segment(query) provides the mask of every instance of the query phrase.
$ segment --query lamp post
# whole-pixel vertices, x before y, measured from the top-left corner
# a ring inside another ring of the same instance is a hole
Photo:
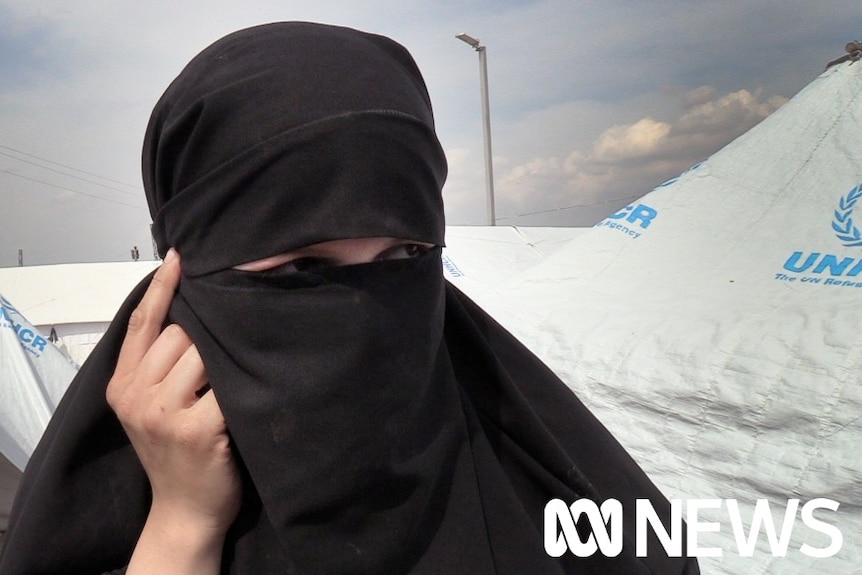
[[[493,175],[490,122],[489,97],[486,52],[486,47],[480,44],[479,40],[465,33],[455,35],[458,39],[466,43],[475,49],[479,54],[483,125],[484,141],[485,169],[485,176],[487,199],[487,209],[489,225],[493,226],[496,224],[495,209]]]

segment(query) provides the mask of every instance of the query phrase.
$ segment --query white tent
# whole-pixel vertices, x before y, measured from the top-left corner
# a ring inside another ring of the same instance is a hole
[[[0,288],[6,299],[2,301],[3,315],[0,319],[0,453],[0,536],[5,529],[12,500],[23,469],[62,393],[76,372],[75,362],[81,364],[101,337],[122,301],[137,282],[157,266],[156,262],[73,264],[11,268],[0,268]],[[29,330],[24,337],[31,340],[29,348],[20,339],[22,330]],[[51,339],[52,329],[57,341],[53,345],[45,342]],[[60,351],[74,361],[69,361]]]
[[[51,265],[10,268],[0,268],[0,290],[17,305],[20,311],[45,334],[50,334],[53,329],[58,339],[58,345],[77,363],[81,364],[101,337],[123,300],[138,282],[157,267],[158,262],[144,261],[140,262],[125,262]]]
[[[578,393],[672,499],[737,499],[747,519],[757,499],[769,499],[779,532],[787,500],[832,499],[840,504],[838,511],[821,510],[816,517],[843,533],[842,550],[831,558],[814,558],[800,551],[803,543],[823,550],[836,540],[796,519],[785,556],[773,556],[763,533],[752,558],[740,553],[727,504],[700,512],[703,519],[719,523],[722,531],[700,533],[699,546],[722,549],[721,557],[702,558],[704,573],[765,574],[859,573],[862,561],[862,219],[862,64],[831,67],[776,113],[712,157],[604,221],[526,271],[491,289],[472,291],[473,296],[550,364]]]
[[[20,475],[20,470],[24,467],[77,367],[59,352],[44,335],[32,326],[6,298],[0,295],[0,408],[0,532],[5,529],[12,496]]]

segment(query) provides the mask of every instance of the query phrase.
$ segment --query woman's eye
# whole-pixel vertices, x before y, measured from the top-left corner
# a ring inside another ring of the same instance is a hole
[[[297,272],[306,271],[311,271],[332,266],[332,262],[324,258],[312,257],[300,257],[271,268],[264,270],[258,273],[272,275]]]
[[[386,250],[377,257],[377,261],[386,260],[409,259],[412,258],[417,257],[429,251],[431,248],[424,245],[412,243],[407,243],[394,246]]]
[[[313,255],[285,254],[285,256],[294,258],[275,265],[265,260],[261,260],[236,267],[243,271],[249,271],[257,274],[274,276],[298,272],[317,271],[325,268],[350,265],[375,261],[384,261],[416,258],[433,249],[433,245],[410,242],[406,242],[391,246],[369,259],[365,259],[372,254],[356,256],[350,253],[328,253]],[[267,259],[283,259],[280,257],[273,257]],[[271,264],[273,267],[264,267]]]

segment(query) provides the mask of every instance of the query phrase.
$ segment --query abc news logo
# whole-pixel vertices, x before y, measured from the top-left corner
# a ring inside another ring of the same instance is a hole
[[[745,557],[753,556],[761,529],[765,530],[772,555],[778,557],[786,555],[801,500],[789,499],[779,526],[774,520],[768,499],[757,500],[747,534],[737,500],[733,499],[699,499],[671,501],[671,531],[666,530],[649,499],[637,499],[636,504],[636,555],[644,558],[647,554],[647,530],[651,529],[668,555],[672,557],[721,557],[723,549],[698,546],[698,534],[721,531],[721,523],[704,521],[697,516],[702,509],[718,509],[725,504],[739,555]],[[588,499],[580,499],[569,505],[559,499],[553,499],[546,504],[544,511],[544,548],[549,556],[560,557],[568,551],[579,557],[589,557],[598,552],[607,557],[617,557],[623,550],[623,506],[617,499],[607,499],[599,505]],[[813,517],[816,509],[837,511],[839,502],[819,497],[806,503],[801,508],[801,520],[808,528],[826,535],[831,542],[827,547],[819,548],[803,543],[799,549],[803,554],[817,558],[831,557],[840,551],[843,543],[843,535],[837,527]],[[576,525],[583,515],[589,523],[591,533],[584,540],[578,533]],[[683,551],[683,505],[686,509],[686,547]]]

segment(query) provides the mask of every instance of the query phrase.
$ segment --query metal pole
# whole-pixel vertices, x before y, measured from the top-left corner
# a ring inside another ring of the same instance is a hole
[[[460,33],[455,37],[474,48],[479,54],[483,128],[484,140],[485,170],[488,223],[492,226],[496,226],[494,191],[492,156],[488,81],[487,70],[486,47],[480,44],[479,40],[465,33]]]
[[[487,195],[487,210],[490,226],[496,226],[492,155],[490,117],[488,80],[487,67],[486,47],[481,45],[476,48],[479,55],[481,79],[482,115],[483,123],[486,191]]]

